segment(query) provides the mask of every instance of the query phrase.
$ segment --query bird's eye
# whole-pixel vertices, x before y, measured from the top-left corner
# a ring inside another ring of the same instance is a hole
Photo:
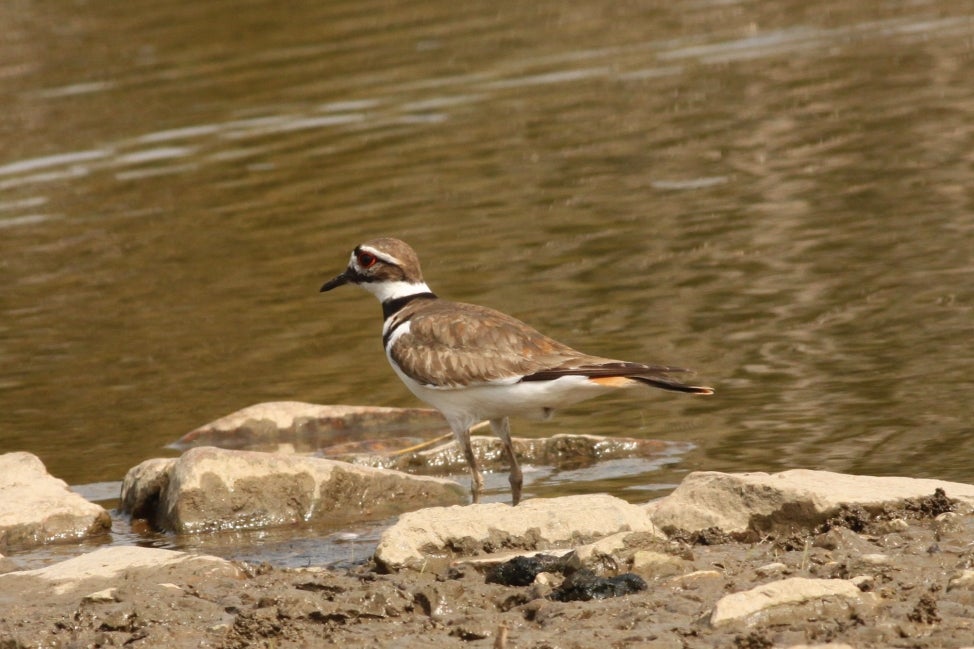
[[[376,256],[370,253],[364,252],[358,252],[356,259],[360,267],[364,268],[368,268],[374,265],[377,260]]]

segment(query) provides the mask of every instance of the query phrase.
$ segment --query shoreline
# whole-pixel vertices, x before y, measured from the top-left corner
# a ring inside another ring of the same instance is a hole
[[[814,645],[865,647],[965,647],[974,641],[974,486],[903,478],[879,478],[799,470],[773,474],[691,473],[671,495],[641,507],[600,495],[527,500],[516,508],[498,503],[423,508],[402,516],[382,534],[372,559],[350,567],[283,568],[147,547],[110,545],[40,569],[0,573],[0,643],[4,646],[302,647],[335,644],[342,646],[457,647],[795,647]],[[585,571],[596,577],[646,585],[606,599],[559,601],[553,594]],[[504,560],[540,553],[563,556],[523,585],[503,585],[486,575]],[[594,525],[611,533],[600,536],[583,525],[596,511],[606,519]]]

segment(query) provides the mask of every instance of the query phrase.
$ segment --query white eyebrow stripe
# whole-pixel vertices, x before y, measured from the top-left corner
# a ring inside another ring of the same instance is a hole
[[[400,260],[385,253],[379,251],[369,246],[361,245],[358,250],[367,252],[388,263],[390,263],[401,267],[403,265]]]

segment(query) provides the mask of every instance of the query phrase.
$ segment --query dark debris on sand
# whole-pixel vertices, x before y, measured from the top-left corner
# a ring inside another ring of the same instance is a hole
[[[579,567],[571,555],[562,558],[541,554],[533,556],[517,556],[488,570],[485,579],[486,583],[520,587],[531,585],[540,573],[545,572],[565,575],[563,582],[548,595],[549,599],[562,602],[579,601],[617,597],[645,590],[648,586],[640,576],[633,573],[625,573],[610,577],[600,577],[591,570]]]

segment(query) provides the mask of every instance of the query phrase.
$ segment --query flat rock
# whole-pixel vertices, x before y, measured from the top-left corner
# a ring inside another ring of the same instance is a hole
[[[439,411],[431,409],[336,405],[321,405],[302,402],[285,401],[260,403],[232,413],[191,431],[169,446],[181,450],[201,446],[214,446],[227,449],[274,450],[283,445],[298,452],[307,452],[364,439],[390,438],[411,435],[430,437],[451,432]]]
[[[65,482],[50,475],[39,458],[25,451],[0,455],[0,549],[8,547],[24,548],[53,542],[78,540],[105,534],[111,529],[111,518],[106,510],[70,490]]]
[[[466,490],[454,481],[356,465],[320,458],[200,447],[189,450],[176,460],[150,460],[130,470],[123,481],[121,510],[137,518],[146,519],[158,528],[182,533],[235,529],[253,529],[313,521],[342,522],[367,518],[382,518],[433,504],[452,504],[466,501]]]
[[[749,624],[757,621],[764,615],[775,609],[792,605],[801,605],[818,600],[828,600],[850,602],[859,602],[868,597],[852,581],[837,579],[813,579],[794,577],[758,586],[749,590],[724,596],[715,605],[710,618],[711,625],[716,627],[733,623]]]
[[[138,572],[138,579],[151,579],[155,574],[162,587],[175,581],[180,583],[210,577],[243,578],[241,571],[229,561],[214,556],[194,555],[183,552],[133,546],[110,546],[39,569],[12,572],[0,575],[0,590],[16,593],[19,589],[36,588],[37,582],[41,582],[56,595],[83,590],[89,593],[88,598],[98,596],[104,599],[112,589],[111,599],[117,596],[116,585],[127,580],[134,581]]]
[[[871,511],[902,503],[905,499],[931,496],[938,487],[949,497],[969,504],[974,503],[974,485],[926,479],[845,475],[831,472],[796,469],[773,474],[761,473],[743,473],[695,472],[688,475],[670,495],[648,504],[647,509],[655,523],[666,531],[680,529],[692,532],[715,527],[727,533],[742,532],[751,529],[763,531],[780,526],[808,528],[820,524],[843,505],[857,505]]]
[[[408,567],[422,567],[431,561],[455,559],[462,556],[474,556],[503,549],[533,551],[587,543],[622,531],[653,532],[654,526],[643,508],[604,494],[595,494],[546,499],[529,499],[514,507],[501,503],[478,504],[461,507],[435,507],[405,514],[382,534],[375,553],[376,562],[386,570],[397,570]]]

